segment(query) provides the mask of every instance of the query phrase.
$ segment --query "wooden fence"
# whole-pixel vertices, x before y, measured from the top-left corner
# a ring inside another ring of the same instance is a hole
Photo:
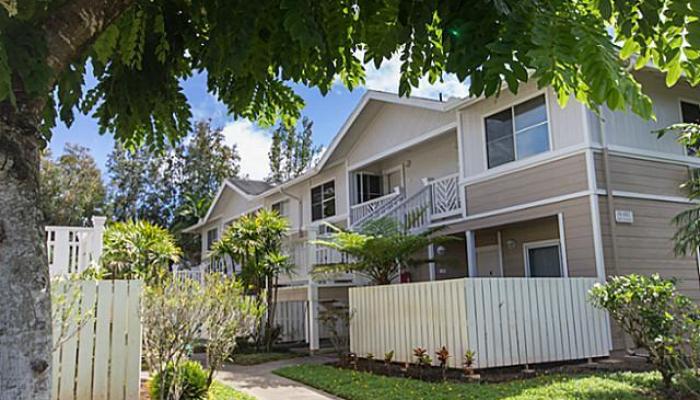
[[[96,265],[101,257],[105,221],[106,217],[92,217],[93,227],[45,226],[46,246],[50,276],[61,276],[81,272],[92,265]]]
[[[411,350],[419,346],[427,349],[434,360],[434,352],[444,345],[452,356],[449,360],[450,367],[461,367],[464,353],[469,349],[476,352],[475,368],[488,368],[590,358],[609,355],[611,345],[609,324],[607,314],[592,307],[587,300],[587,292],[597,281],[593,278],[468,278],[434,282],[354,288],[349,291],[350,307],[355,313],[350,326],[351,350],[360,356],[371,353],[378,357],[391,350],[395,351],[395,362],[415,362]]]
[[[140,315],[141,281],[82,281],[63,283],[55,289],[62,293],[63,302],[58,307],[66,311],[54,310],[54,344],[51,396],[51,400],[130,400],[139,398],[141,356],[141,330]]]

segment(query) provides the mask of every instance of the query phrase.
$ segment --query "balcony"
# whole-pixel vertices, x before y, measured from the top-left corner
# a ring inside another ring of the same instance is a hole
[[[431,225],[461,215],[462,209],[461,199],[459,195],[459,174],[455,173],[435,179],[429,178],[423,178],[423,186],[418,191],[407,197],[401,188],[392,193],[364,203],[353,206],[353,213],[351,214],[351,229],[359,229],[368,221],[380,218],[391,218],[399,222],[407,232],[415,234],[423,232]],[[357,215],[354,219],[352,215]]]

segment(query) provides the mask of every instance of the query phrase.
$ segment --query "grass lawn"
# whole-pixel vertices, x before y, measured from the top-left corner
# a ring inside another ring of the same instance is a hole
[[[249,395],[239,392],[224,384],[218,381],[214,381],[209,391],[209,400],[255,400],[255,398]]]
[[[274,372],[278,375],[292,379],[348,400],[372,400],[377,399],[388,400],[423,399],[427,400],[470,399],[485,399],[532,400],[536,399],[617,400],[638,399],[643,398],[658,399],[662,398],[656,390],[660,384],[660,376],[654,373],[601,373],[574,376],[562,375],[543,376],[530,379],[497,384],[459,383],[430,383],[411,379],[387,377],[368,373],[341,369],[323,365],[302,365],[282,368]]]
[[[274,361],[289,359],[303,356],[304,355],[291,352],[262,352],[260,353],[235,353],[233,356],[233,364],[242,365],[254,365]]]

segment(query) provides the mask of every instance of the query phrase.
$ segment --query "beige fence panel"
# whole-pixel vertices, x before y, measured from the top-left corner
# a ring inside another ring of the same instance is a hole
[[[65,306],[77,313],[81,313],[83,317],[69,319],[68,329],[63,331],[71,333],[66,339],[59,341],[60,329],[56,329],[60,324],[54,317],[54,342],[61,344],[54,350],[51,400],[116,400],[139,399],[141,334],[140,311],[141,281],[82,281],[61,283],[59,289],[65,293]],[[73,321],[82,321],[79,325]]]
[[[434,351],[445,345],[452,355],[449,361],[450,367],[461,367],[463,353],[470,349],[476,352],[476,368],[485,368],[590,358],[608,355],[611,344],[608,319],[605,313],[592,307],[587,300],[587,292],[597,281],[593,278],[475,278],[408,284],[355,288],[350,289],[350,307],[355,313],[350,327],[351,350],[361,356],[371,353],[378,357],[391,350],[395,350],[395,360],[401,362],[415,362],[411,351],[419,346],[427,349],[434,360]]]

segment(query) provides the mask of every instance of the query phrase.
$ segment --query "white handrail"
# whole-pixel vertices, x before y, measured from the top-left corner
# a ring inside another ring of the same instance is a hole
[[[355,225],[360,223],[378,212],[397,199],[403,197],[403,191],[398,187],[391,193],[372,200],[351,206],[351,225]]]

